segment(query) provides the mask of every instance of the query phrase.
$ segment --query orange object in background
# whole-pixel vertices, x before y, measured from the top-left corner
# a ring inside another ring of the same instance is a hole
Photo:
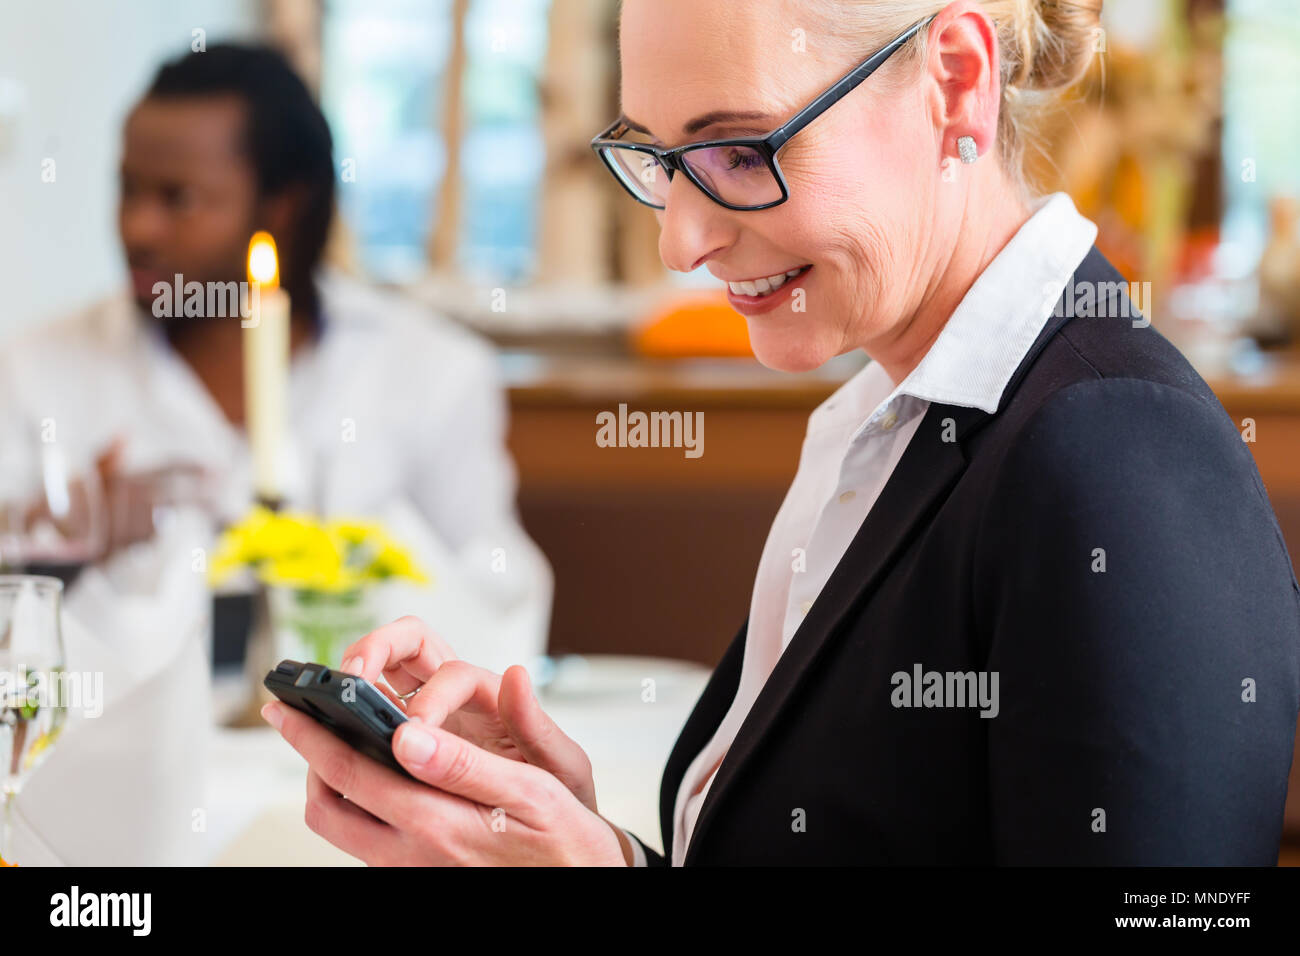
[[[637,353],[650,357],[753,357],[746,320],[729,305],[725,292],[705,292],[701,291],[673,296],[659,303],[632,333],[632,346]]]

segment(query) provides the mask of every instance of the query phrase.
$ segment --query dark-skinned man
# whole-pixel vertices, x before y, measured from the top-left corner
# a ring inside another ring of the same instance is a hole
[[[193,569],[197,530],[182,523],[159,529],[156,495],[201,487],[212,530],[242,516],[253,494],[245,421],[241,315],[189,315],[172,294],[176,278],[204,284],[246,281],[248,241],[255,230],[267,230],[277,239],[282,285],[291,297],[290,447],[285,492],[287,505],[324,514],[378,518],[417,548],[437,583],[419,605],[400,609],[429,619],[462,658],[499,670],[544,651],[551,592],[550,567],[518,523],[514,502],[515,475],[504,445],[506,409],[492,349],[471,333],[402,298],[386,295],[320,267],[335,203],[336,174],[328,125],[306,88],[279,54],[263,48],[218,45],[165,64],[123,125],[119,225],[131,291],[7,343],[0,360],[0,444],[11,455],[33,447],[40,424],[53,422],[70,468],[99,472],[115,505],[110,551],[81,575],[66,597],[72,632],[84,629],[139,687],[176,670],[197,682],[183,635],[207,632],[208,605]],[[142,818],[97,836],[93,853],[51,822],[51,853],[62,862],[178,862],[171,839]],[[29,787],[58,787],[57,766],[97,759],[105,750],[84,733],[81,754],[71,735]],[[25,792],[22,809],[39,816],[42,797]],[[95,775],[97,789],[113,788],[103,768]]]

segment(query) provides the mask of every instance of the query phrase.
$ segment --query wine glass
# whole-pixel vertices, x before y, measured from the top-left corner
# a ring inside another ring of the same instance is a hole
[[[57,578],[28,575],[0,575],[0,785],[3,789],[4,817],[0,838],[0,859],[9,855],[12,806],[25,781],[48,756],[64,726],[68,712],[63,675],[65,664],[60,608],[63,585]]]
[[[92,465],[75,474],[60,443],[42,440],[32,433],[25,447],[9,447],[0,470],[0,571],[55,576],[70,587],[82,568],[104,556],[108,542],[108,515],[100,475]]]
[[[113,550],[154,538],[166,532],[174,524],[196,513],[209,521],[217,510],[219,494],[219,478],[200,465],[189,463],[177,463],[142,471],[116,472],[109,479],[103,493],[107,508],[110,544]]]

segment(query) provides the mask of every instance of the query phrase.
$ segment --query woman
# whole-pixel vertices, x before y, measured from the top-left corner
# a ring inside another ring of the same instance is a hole
[[[1029,107],[1080,78],[1097,39],[1100,0],[881,0],[850,2],[624,0],[621,27],[623,117],[592,143],[630,194],[659,211],[662,260],[680,272],[704,266],[726,283],[764,365],[796,372],[855,348],[875,360],[812,414],[797,477],[774,523],[759,566],[749,619],[717,668],[667,763],[660,802],[668,863],[965,863],[1264,864],[1275,863],[1300,695],[1300,591],[1249,451],[1206,385],[1125,297],[1123,281],[1092,246],[1096,231],[1063,195],[1035,200],[1023,184],[1021,153]],[[302,715],[271,704],[266,715],[309,762],[307,823],[337,846],[371,863],[665,863],[597,813],[588,759],[539,709],[520,667],[498,677],[458,661],[420,622],[405,618],[358,641],[343,670],[388,679],[418,716],[395,735],[395,755],[426,787],[367,761]]]

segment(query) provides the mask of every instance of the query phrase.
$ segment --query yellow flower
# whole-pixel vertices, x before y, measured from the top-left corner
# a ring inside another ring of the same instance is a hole
[[[348,590],[391,577],[401,577],[425,584],[429,579],[415,564],[409,553],[389,537],[378,523],[348,519],[323,522],[311,515],[279,514],[257,506],[247,517],[221,534],[210,568],[209,579],[216,586],[242,567],[252,568],[263,582],[271,585],[332,592]]]
[[[327,527],[349,545],[361,545],[374,538],[381,537],[384,533],[382,529],[377,523],[348,519],[339,519],[329,523]]]
[[[392,577],[404,578],[420,583],[428,583],[428,577],[414,562],[410,554],[389,540],[383,544],[375,555],[370,566],[370,573],[381,579]]]
[[[358,585],[356,577],[339,563],[329,564],[316,560],[290,557],[268,563],[260,569],[260,579],[269,585],[321,591],[334,592],[350,590]]]

